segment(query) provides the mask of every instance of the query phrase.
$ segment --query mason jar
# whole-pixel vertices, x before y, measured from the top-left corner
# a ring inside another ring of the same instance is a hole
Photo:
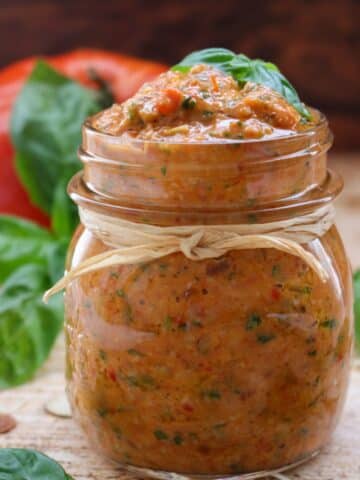
[[[70,183],[69,194],[79,207],[83,222],[73,236],[66,269],[70,272],[87,262],[121,248],[121,237],[115,245],[104,226],[97,228],[96,218],[106,218],[109,229],[120,221],[128,222],[134,232],[148,226],[160,229],[183,227],[224,230],[233,225],[257,232],[269,225],[281,225],[276,232],[280,239],[283,225],[301,224],[291,234],[299,239],[299,248],[311,255],[326,274],[323,279],[301,256],[276,248],[264,248],[254,243],[253,247],[229,249],[222,255],[193,259],[180,250],[148,261],[121,262],[111,260],[108,266],[98,265],[68,282],[66,290],[67,389],[74,416],[95,449],[126,468],[144,475],[171,478],[173,473],[189,476],[242,476],[253,479],[262,471],[280,471],[312,457],[327,444],[341,414],[348,384],[353,331],[351,273],[339,232],[329,219],[333,201],[343,186],[338,174],[327,169],[327,153],[332,140],[326,119],[321,115],[316,125],[305,132],[273,139],[215,141],[210,143],[132,142],[94,130],[90,119],[84,126],[80,155],[84,168]],[[322,215],[327,215],[328,225],[321,229]],[[301,229],[307,230],[306,242]]]

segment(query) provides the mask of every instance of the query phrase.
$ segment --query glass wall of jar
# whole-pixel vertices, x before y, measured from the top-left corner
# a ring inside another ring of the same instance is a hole
[[[116,265],[87,274],[72,282],[66,292],[67,369],[68,391],[74,414],[96,449],[119,463],[152,470],[195,475],[233,475],[285,467],[310,457],[327,443],[339,417],[347,389],[352,341],[352,300],[350,268],[336,227],[332,226],[326,233],[303,246],[319,260],[330,277],[325,283],[299,258],[274,249],[251,249],[230,252],[222,257],[195,262],[178,252],[148,263],[132,265]],[[302,134],[267,140],[188,144],[137,142],[125,144],[118,138],[100,133],[85,125],[80,155],[85,169],[71,181],[70,193],[77,205],[135,222],[166,226],[170,225],[260,223],[303,215],[332,202],[342,187],[340,177],[326,169],[326,153],[332,140],[325,120],[323,116],[315,128]],[[68,258],[68,270],[97,254],[112,249],[81,225],[73,238]]]

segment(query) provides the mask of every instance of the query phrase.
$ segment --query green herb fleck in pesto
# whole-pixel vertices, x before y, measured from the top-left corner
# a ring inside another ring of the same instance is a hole
[[[196,105],[196,101],[190,96],[189,96],[185,98],[182,103],[182,108],[189,110],[194,109]]]
[[[154,389],[156,386],[155,380],[150,376],[146,374],[142,374],[144,375],[130,375],[126,377],[125,378],[125,379],[130,386],[134,386],[143,389]]]
[[[133,121],[137,119],[138,115],[137,105],[135,103],[131,103],[128,108],[128,117],[130,121]]]
[[[129,349],[128,348],[127,353],[130,355],[139,357],[143,357],[146,355],[141,352],[133,348]]]
[[[129,304],[127,304],[125,310],[125,318],[127,323],[131,323],[133,320],[132,308],[131,307]]]
[[[247,217],[248,219],[248,223],[252,224],[257,223],[258,219],[256,214],[252,213],[250,213],[250,215],[249,213]]]
[[[156,430],[153,432],[156,439],[161,440],[167,440],[168,438],[168,436],[164,431],[160,430]]]
[[[143,272],[147,271],[150,267],[150,263],[143,263],[139,265],[139,267],[142,271]]]
[[[202,115],[206,118],[211,118],[214,114],[214,112],[213,111],[205,110],[203,112],[202,110]]]
[[[119,278],[119,274],[116,272],[111,272],[110,275],[111,278],[115,278],[115,279]]]
[[[203,325],[200,321],[196,320],[192,320],[191,324],[195,327],[202,327]]]
[[[219,423],[221,424],[217,424],[213,425],[212,429],[216,431],[223,430],[226,426],[228,424],[224,423]]]
[[[99,355],[102,360],[105,361],[106,361],[107,357],[107,355],[105,351],[101,349],[99,351]]]
[[[117,289],[116,291],[116,295],[123,298],[125,297],[125,293],[123,289]]]
[[[227,278],[230,282],[236,275],[236,272],[234,271],[230,272],[227,276]]]
[[[289,286],[289,290],[295,292],[305,294],[310,294],[312,291],[312,287],[306,285],[304,286]]]
[[[316,356],[317,354],[317,350],[312,350],[307,353],[309,357],[310,356]]]
[[[163,323],[163,327],[167,330],[171,330],[173,323],[173,322],[172,318],[168,315],[167,315],[164,320]]]
[[[271,273],[272,277],[277,277],[279,275],[280,271],[281,270],[279,265],[278,264],[274,264],[272,267],[272,269]]]
[[[246,330],[252,330],[258,327],[261,323],[261,318],[260,316],[256,314],[252,314],[248,319],[246,323]]]
[[[323,328],[334,329],[336,327],[337,323],[336,319],[332,319],[334,318],[330,319],[326,319],[325,321],[320,322],[319,326]]]
[[[97,409],[97,412],[99,416],[103,418],[104,417],[108,414],[108,410],[106,409],[107,408],[101,407]]]
[[[221,394],[218,390],[212,389],[210,390],[206,390],[202,392],[202,396],[206,398],[213,399],[215,399],[216,400],[221,398]]]
[[[160,169],[163,176],[166,176],[167,172],[167,168],[165,165],[160,168]]]
[[[113,426],[112,429],[116,435],[118,439],[122,438],[122,431],[119,427],[115,426]]]
[[[271,334],[258,334],[257,337],[257,341],[260,343],[265,344],[275,339],[275,335]]]
[[[241,465],[237,463],[234,463],[229,465],[230,468],[233,473],[237,473],[242,472],[243,469]]]
[[[183,442],[183,436],[182,438],[181,434],[175,434],[174,438],[173,439],[174,443],[177,445],[181,445]]]

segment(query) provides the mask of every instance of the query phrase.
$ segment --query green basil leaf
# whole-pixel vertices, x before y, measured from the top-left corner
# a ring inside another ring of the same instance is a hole
[[[61,241],[57,240],[47,231],[27,221],[12,217],[0,216],[0,389],[18,385],[30,379],[47,358],[55,340],[62,328],[63,320],[63,304],[61,296],[54,297],[47,306],[42,303],[42,294],[63,274],[67,239]]]
[[[53,236],[46,230],[38,226],[33,223],[16,217],[4,216],[0,216],[0,284],[17,268],[27,263],[35,263],[43,265],[47,264],[48,252],[56,242]]]
[[[7,279],[0,288],[0,389],[8,388],[23,383],[31,378],[47,358],[54,343],[63,326],[63,302],[60,296],[54,297],[46,306],[42,301],[43,292],[50,286],[50,280],[46,266],[33,264],[26,264],[15,270]]]
[[[54,70],[43,61],[39,60],[17,99],[12,113],[11,124],[11,135],[16,151],[16,165],[18,173],[33,202],[48,214],[52,212],[58,184],[68,181],[72,175],[80,169],[80,163],[77,157],[77,149],[81,140],[81,126],[86,117],[99,111],[101,107],[97,99],[97,92],[87,89],[70,79],[60,74]]]
[[[253,60],[242,54],[236,54],[228,49],[220,48],[210,48],[191,53],[187,56],[178,64],[173,67],[173,70],[184,72],[188,71],[193,66],[199,64],[208,64],[232,76],[242,86],[247,82],[251,82],[264,85],[276,91],[280,94],[307,120],[311,119],[311,114],[301,101],[295,89],[274,64],[258,59]]]
[[[49,287],[55,283],[63,276],[65,268],[65,261],[69,244],[69,239],[63,238],[49,245],[45,252],[45,257],[47,265],[48,273],[50,279],[50,283]]]
[[[75,480],[71,476],[67,474],[61,466],[49,457],[35,450],[8,448],[0,449],[0,480]]]
[[[360,354],[360,270],[358,270],[354,275],[354,304],[355,326],[355,342],[358,354],[359,352]]]
[[[51,225],[53,233],[59,238],[70,238],[79,222],[78,212],[77,208],[68,195],[66,189],[68,181],[66,177],[60,180],[55,190],[51,215]]]

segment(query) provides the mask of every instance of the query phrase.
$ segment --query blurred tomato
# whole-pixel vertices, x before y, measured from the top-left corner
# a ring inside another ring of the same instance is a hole
[[[49,57],[42,57],[57,70],[88,87],[98,88],[99,84],[94,77],[106,83],[116,102],[121,102],[135,93],[143,83],[154,78],[168,68],[161,64],[102,50],[86,49],[80,49],[65,54]],[[31,204],[29,197],[17,177],[14,166],[14,154],[9,135],[9,123],[12,106],[25,81],[39,57],[33,57],[14,63],[0,71],[0,213],[21,216],[35,221],[43,225],[49,226],[49,219],[36,207]]]

